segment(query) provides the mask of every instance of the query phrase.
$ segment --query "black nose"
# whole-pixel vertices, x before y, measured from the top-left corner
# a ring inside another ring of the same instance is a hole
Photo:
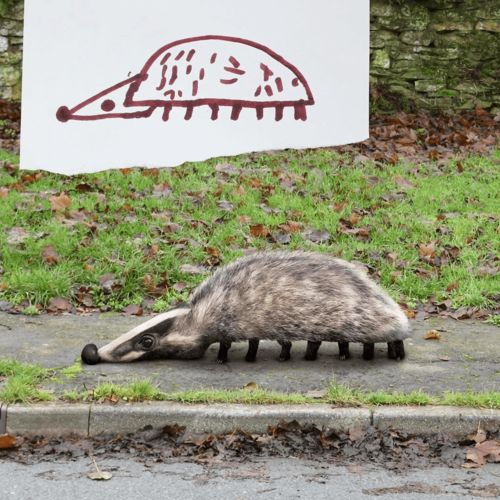
[[[82,351],[81,356],[83,362],[89,365],[93,365],[98,364],[100,360],[97,346],[93,344],[87,344]]]

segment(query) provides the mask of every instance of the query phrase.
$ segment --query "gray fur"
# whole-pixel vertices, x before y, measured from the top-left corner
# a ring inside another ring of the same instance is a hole
[[[157,357],[193,359],[201,357],[211,344],[255,339],[288,342],[296,340],[374,343],[400,341],[410,336],[409,323],[404,313],[392,299],[359,268],[343,260],[319,253],[293,252],[261,252],[239,259],[220,269],[194,291],[181,315],[174,315],[157,327],[147,328],[147,334],[155,336],[154,346],[147,351],[141,350],[140,338],[146,332],[136,327],[137,336],[124,335],[125,345],[121,345],[118,338],[111,349],[104,347],[98,351],[103,361],[116,361]],[[137,351],[137,356],[130,354],[131,350]]]

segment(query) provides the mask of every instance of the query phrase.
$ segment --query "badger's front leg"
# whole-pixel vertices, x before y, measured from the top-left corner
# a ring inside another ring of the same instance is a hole
[[[341,360],[345,360],[350,358],[349,347],[349,342],[341,341],[343,342],[338,342],[339,352],[339,359]]]
[[[405,356],[404,344],[402,340],[395,340],[397,341],[392,341],[387,343],[388,347],[388,357],[391,359],[398,360],[396,361],[402,360],[406,357]]]
[[[247,353],[245,359],[248,362],[254,362],[256,361],[256,357],[259,345],[259,339],[250,339],[249,341],[249,345]]]
[[[290,350],[291,352],[292,343],[289,341],[279,340],[278,342],[281,346],[282,347],[278,360],[281,361],[286,361],[290,359],[291,357]]]
[[[320,341],[308,341],[305,355],[305,359],[309,361],[313,361],[317,359],[317,354],[322,342]]]
[[[219,364],[223,364],[227,362],[228,360],[228,352],[232,344],[232,342],[228,340],[225,340],[220,342],[220,346],[216,362]]]
[[[375,344],[373,343],[363,343],[363,356],[362,356],[364,360],[373,360],[374,356],[374,352]]]

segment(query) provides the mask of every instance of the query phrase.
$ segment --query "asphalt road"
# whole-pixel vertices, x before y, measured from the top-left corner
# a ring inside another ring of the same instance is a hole
[[[101,469],[112,473],[113,477],[108,481],[95,481],[87,478],[87,474],[96,470],[88,456],[75,461],[51,463],[44,462],[27,465],[12,462],[0,461],[0,490],[2,499],[29,500],[87,500],[119,498],[130,500],[180,499],[184,500],[193,499],[302,499],[306,498],[348,500],[373,498],[417,500],[475,498],[494,498],[500,496],[500,467],[491,464],[477,470],[455,469],[439,467],[395,473],[368,465],[337,466],[323,462],[313,462],[293,458],[262,459],[241,463],[218,463],[205,466],[195,463],[145,464],[123,459],[112,459],[98,462]]]
[[[387,359],[387,345],[377,344],[375,360],[367,362],[361,359],[361,345],[352,345],[352,359],[339,362],[337,345],[329,342],[321,346],[318,361],[304,361],[305,342],[294,342],[291,361],[283,363],[277,361],[280,348],[276,342],[262,342],[255,364],[243,361],[248,346],[244,343],[234,344],[229,353],[229,362],[223,366],[215,363],[218,345],[211,346],[203,359],[192,361],[168,360],[88,366],[73,381],[62,380],[48,388],[59,394],[69,389],[81,390],[95,386],[99,381],[127,383],[131,380],[149,378],[162,390],[168,392],[207,388],[241,388],[251,381],[263,388],[285,392],[306,392],[325,388],[332,378],[341,383],[369,390],[403,391],[422,390],[436,395],[445,391],[484,390],[500,390],[500,376],[497,363],[500,356],[499,328],[476,321],[431,320],[412,321],[413,338],[406,341],[407,358],[401,363]],[[84,345],[91,342],[101,346],[147,319],[120,315],[61,316],[45,315],[35,317],[17,316],[0,313],[0,357],[35,363],[48,367],[61,367],[71,365],[79,356]],[[424,333],[431,329],[439,329],[441,340],[424,340]]]

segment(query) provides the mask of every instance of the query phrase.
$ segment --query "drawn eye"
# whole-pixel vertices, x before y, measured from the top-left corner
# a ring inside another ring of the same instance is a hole
[[[154,338],[151,336],[146,336],[142,337],[139,343],[142,348],[146,350],[148,350],[152,348],[154,344]]]
[[[106,112],[108,112],[112,111],[115,107],[115,102],[112,100],[108,99],[104,101],[103,101],[101,105],[101,109]]]

